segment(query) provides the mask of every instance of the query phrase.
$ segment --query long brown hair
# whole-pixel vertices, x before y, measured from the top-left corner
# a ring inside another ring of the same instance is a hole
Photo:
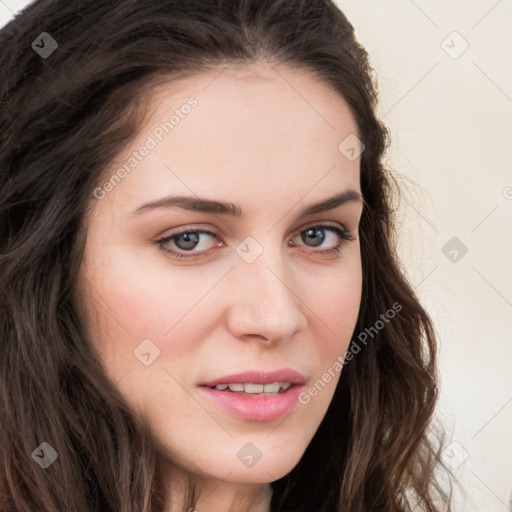
[[[393,199],[397,184],[382,163],[388,142],[387,129],[376,116],[377,97],[376,82],[366,50],[357,42],[352,25],[331,0],[50,0],[36,0],[0,31],[0,149],[0,471],[1,509],[7,511],[159,512],[161,508],[155,452],[147,424],[131,410],[104,373],[100,360],[88,342],[72,297],[84,247],[83,219],[94,199],[93,191],[105,178],[105,169],[135,135],[146,114],[152,85],[231,63],[250,63],[261,60],[307,71],[339,93],[352,109],[365,149],[361,156],[361,188],[365,202],[360,227],[363,286],[361,307],[350,351],[358,344],[356,335],[370,329],[395,303],[401,308],[345,366],[327,414],[299,463],[288,475],[273,483],[272,512],[286,512],[450,510],[451,496],[437,480],[441,449],[432,421],[438,394],[435,329],[402,270],[395,251]],[[47,449],[47,442],[59,458],[44,470],[36,463],[37,451]]]

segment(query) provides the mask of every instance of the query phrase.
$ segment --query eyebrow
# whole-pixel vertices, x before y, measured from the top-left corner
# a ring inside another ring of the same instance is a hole
[[[242,208],[236,204],[208,199],[195,196],[169,196],[153,201],[144,203],[134,211],[130,215],[139,215],[145,211],[176,206],[187,210],[209,214],[229,215],[236,217],[242,217],[243,213]],[[348,189],[340,193],[315,203],[308,206],[300,212],[297,218],[303,217],[330,210],[349,202],[363,202],[361,193],[353,189]]]

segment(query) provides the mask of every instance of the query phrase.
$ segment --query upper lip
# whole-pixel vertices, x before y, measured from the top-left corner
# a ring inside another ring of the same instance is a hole
[[[214,387],[217,385],[222,384],[239,383],[268,384],[276,382],[289,382],[293,384],[305,384],[305,377],[300,373],[291,369],[281,369],[272,372],[268,372],[257,370],[253,370],[224,376],[202,383],[202,386]]]

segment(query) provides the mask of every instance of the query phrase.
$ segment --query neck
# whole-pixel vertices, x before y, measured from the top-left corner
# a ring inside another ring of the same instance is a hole
[[[166,512],[222,512],[270,512],[270,504],[272,496],[272,486],[267,483],[239,483],[204,477],[194,474],[186,473],[174,467],[171,480],[169,472],[162,480],[165,490],[164,499],[165,505],[163,509]],[[189,498],[192,488],[194,495]]]

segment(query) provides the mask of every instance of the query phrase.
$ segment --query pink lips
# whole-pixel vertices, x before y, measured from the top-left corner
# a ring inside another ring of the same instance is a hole
[[[203,386],[213,387],[219,384],[240,383],[269,384],[275,382],[289,382],[293,384],[304,384],[305,380],[304,376],[295,370],[289,369],[284,369],[271,372],[266,372],[255,370],[225,376],[202,383]]]
[[[250,421],[270,421],[275,420],[289,413],[295,406],[298,400],[298,396],[303,388],[303,386],[293,385],[284,393],[273,395],[243,395],[228,391],[221,391],[204,386],[199,388],[202,393],[216,404],[221,407],[229,413]]]
[[[231,414],[250,421],[273,421],[291,412],[297,403],[299,394],[304,387],[305,379],[303,375],[291,369],[284,369],[272,372],[251,371],[225,376],[203,383],[199,388],[200,392],[215,404]],[[292,384],[285,392],[278,394],[265,394],[259,395],[239,394],[228,390],[224,391],[217,390],[212,388],[219,384],[242,383],[269,384],[275,382],[288,382]]]

